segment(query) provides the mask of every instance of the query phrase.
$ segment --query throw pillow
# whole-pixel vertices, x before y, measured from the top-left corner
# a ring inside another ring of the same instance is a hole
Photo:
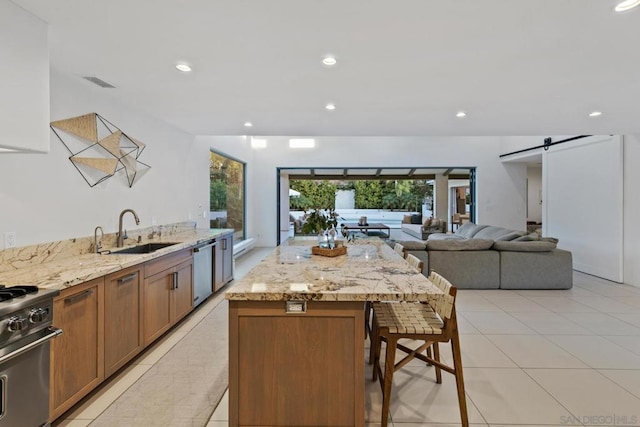
[[[432,217],[431,225],[432,227],[439,226],[440,226],[441,222],[441,220],[437,217]]]
[[[411,222],[411,215],[404,215],[403,218],[402,223],[405,224],[410,224]]]
[[[539,239],[539,235],[536,233],[531,233],[530,233],[512,240],[515,241],[538,241]]]
[[[423,225],[423,229],[424,227],[425,229],[431,226],[432,222],[432,218],[428,218],[424,221]]]
[[[422,224],[422,214],[414,214],[412,215],[411,216],[411,224]]]

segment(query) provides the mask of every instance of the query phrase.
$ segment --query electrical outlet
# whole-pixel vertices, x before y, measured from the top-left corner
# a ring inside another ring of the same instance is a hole
[[[16,232],[5,232],[4,235],[4,245],[5,249],[11,248],[16,246]]]

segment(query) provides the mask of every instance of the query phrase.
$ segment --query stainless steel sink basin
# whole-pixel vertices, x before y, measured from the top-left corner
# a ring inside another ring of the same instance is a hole
[[[125,248],[117,250],[111,251],[110,254],[117,254],[115,255],[124,254],[144,254],[151,253],[163,248],[178,244],[179,243],[174,242],[172,243],[167,242],[163,243],[149,243],[141,245],[130,247]]]

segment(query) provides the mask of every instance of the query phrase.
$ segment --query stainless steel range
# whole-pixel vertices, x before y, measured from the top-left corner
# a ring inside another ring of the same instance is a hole
[[[56,290],[41,290],[34,286],[21,286],[5,287],[0,284],[0,427],[34,427],[48,425],[49,401],[50,340],[61,333],[60,329],[52,327],[53,299],[60,292]]]

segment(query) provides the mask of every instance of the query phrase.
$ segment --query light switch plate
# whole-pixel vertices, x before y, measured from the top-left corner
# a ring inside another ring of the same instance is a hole
[[[4,235],[4,248],[6,249],[11,248],[16,246],[16,232],[5,232]]]

